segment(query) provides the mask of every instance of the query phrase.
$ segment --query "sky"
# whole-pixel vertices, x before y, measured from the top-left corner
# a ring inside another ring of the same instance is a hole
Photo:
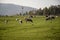
[[[25,6],[37,8],[37,9],[41,8],[48,7],[52,5],[60,5],[60,0],[0,0],[0,3],[7,3],[11,4],[9,3],[13,4]]]

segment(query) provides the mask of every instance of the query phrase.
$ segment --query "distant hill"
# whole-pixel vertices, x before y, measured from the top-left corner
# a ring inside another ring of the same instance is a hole
[[[35,8],[24,6],[23,6],[12,4],[8,4],[0,3],[0,15],[14,15],[18,13],[22,13],[22,6],[23,8],[23,13],[28,12],[32,10],[38,10]]]

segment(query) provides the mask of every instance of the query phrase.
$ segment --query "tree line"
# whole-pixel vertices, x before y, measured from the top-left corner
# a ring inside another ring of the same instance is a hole
[[[56,6],[53,5],[48,8],[46,7],[42,9],[40,8],[37,10],[32,10],[23,14],[24,15],[60,15],[60,5],[54,5]],[[21,13],[20,14],[21,16]]]
[[[54,5],[56,6],[51,6],[48,8],[46,7],[42,9],[40,8],[37,10],[35,14],[38,15],[60,15],[60,5]]]

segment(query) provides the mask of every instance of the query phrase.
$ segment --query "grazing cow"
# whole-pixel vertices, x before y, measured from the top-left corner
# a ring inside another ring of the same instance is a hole
[[[58,17],[57,15],[56,18]]]
[[[32,22],[33,24],[33,20],[29,18],[25,18],[26,22]]]
[[[3,21],[5,22],[6,25],[8,22],[8,20]]]
[[[19,23],[22,24],[23,23],[22,20],[19,20]]]
[[[33,18],[32,14],[30,17],[29,15],[29,18]]]
[[[51,20],[51,18],[49,17],[47,17],[46,20]]]
[[[46,16],[46,20],[51,20],[56,18],[52,15],[48,16]]]
[[[16,18],[16,22],[17,21],[20,19]]]
[[[45,16],[48,17],[48,15]]]

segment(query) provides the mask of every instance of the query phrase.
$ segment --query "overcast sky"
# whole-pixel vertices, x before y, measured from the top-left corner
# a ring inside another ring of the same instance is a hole
[[[43,8],[47,6],[48,7],[52,5],[58,5],[59,4],[60,6],[60,0],[0,0],[0,3],[10,3],[19,5],[32,7],[37,8]]]

